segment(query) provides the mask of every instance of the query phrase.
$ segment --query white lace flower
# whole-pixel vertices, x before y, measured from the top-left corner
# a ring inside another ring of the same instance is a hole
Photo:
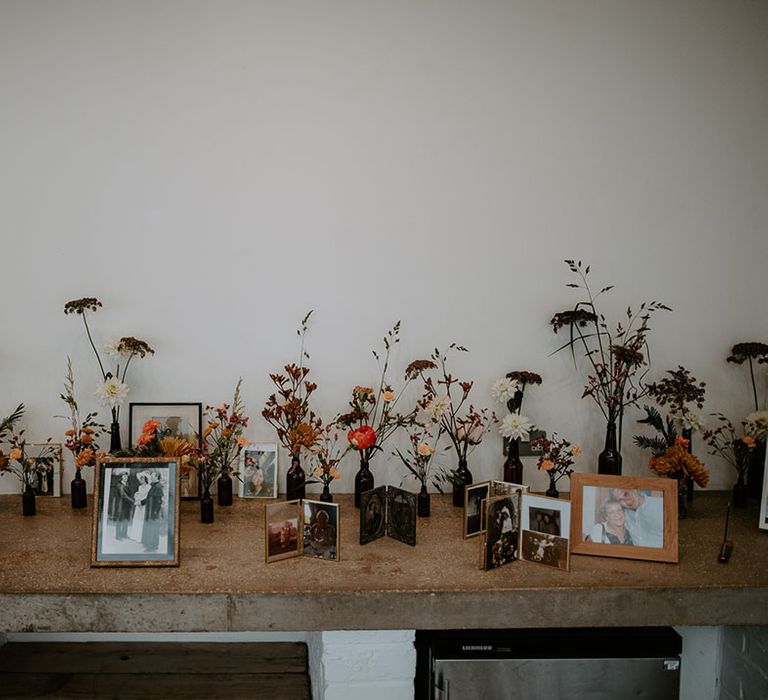
[[[493,383],[490,391],[492,398],[500,403],[506,403],[512,399],[513,399],[518,389],[519,383],[515,380],[504,377],[497,380]]]
[[[704,426],[703,420],[700,415],[692,411],[684,410],[682,416],[682,421],[684,429],[698,431],[702,430]]]
[[[449,409],[450,401],[446,395],[442,397],[435,397],[425,406],[425,412],[431,421],[435,423],[439,422]]]
[[[747,415],[744,424],[745,434],[752,436],[759,441],[763,441],[768,435],[768,411],[756,411]]]
[[[113,408],[123,403],[129,391],[129,387],[124,383],[114,377],[110,377],[98,387],[96,394],[102,401],[106,405]]]
[[[509,413],[502,421],[499,431],[502,436],[511,439],[515,439],[528,440],[531,429],[535,428],[527,416]]]
[[[103,348],[109,357],[116,359],[120,359],[122,355],[119,350],[120,340],[116,338],[112,338],[104,344]]]

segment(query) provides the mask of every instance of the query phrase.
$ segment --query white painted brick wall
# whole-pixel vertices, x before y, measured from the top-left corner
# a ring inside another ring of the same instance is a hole
[[[315,666],[310,662],[314,674],[312,681],[314,700],[407,700],[412,700],[416,661],[416,654],[414,644],[415,632],[411,630],[386,631],[319,632],[317,638],[310,639],[310,658],[321,659],[322,670],[319,675]]]
[[[725,627],[723,631],[721,689],[720,700],[765,700],[768,696],[768,627]]]

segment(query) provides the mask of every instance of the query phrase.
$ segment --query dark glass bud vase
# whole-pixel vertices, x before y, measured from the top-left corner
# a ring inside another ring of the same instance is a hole
[[[224,507],[233,505],[233,482],[227,471],[222,472],[222,473],[217,481],[217,499],[218,505]]]
[[[550,474],[550,481],[549,486],[545,494],[546,496],[554,498],[559,498],[560,493],[556,487],[556,483],[554,477]]]
[[[324,502],[333,503],[333,497],[330,492],[330,488],[328,484],[324,484],[322,492],[319,501]]]
[[[374,488],[374,478],[369,466],[368,461],[361,458],[360,467],[355,477],[354,500],[354,504],[356,508],[360,508],[360,502],[361,494]]]
[[[209,489],[205,489],[200,499],[200,521],[204,524],[209,524],[214,522],[214,502],[211,496]]]
[[[520,439],[511,439],[508,441],[507,458],[504,464],[503,481],[519,484],[523,484],[523,465],[519,456]]]
[[[460,459],[458,469],[454,472],[453,489],[453,505],[456,507],[464,507],[464,487],[473,483],[473,478],[471,473],[468,468],[466,459]]]
[[[622,459],[617,448],[616,423],[610,420],[607,426],[605,446],[604,450],[599,454],[598,461],[598,474],[621,475],[622,469]]]
[[[112,421],[110,428],[110,453],[120,452],[122,448],[120,430],[120,426],[118,421]]]
[[[762,495],[763,480],[766,457],[766,442],[763,440],[758,442],[750,457],[747,476],[747,487],[749,496],[756,499],[760,499]]]
[[[36,513],[36,509],[35,494],[30,484],[26,484],[22,497],[22,508],[23,516],[34,516]]]
[[[286,475],[286,499],[289,501],[303,499],[305,498],[305,493],[306,477],[300,463],[300,458],[297,454],[291,457],[291,466]]]
[[[687,501],[692,502],[694,495],[694,483],[692,479],[686,477],[685,482],[685,490]],[[682,432],[682,436],[688,443],[688,447],[687,447],[689,454],[692,454],[692,435],[693,431],[692,428],[683,428]]]
[[[740,473],[738,479],[733,489],[733,504],[735,508],[746,508],[747,504],[748,490],[744,480],[744,476]]]
[[[71,504],[73,509],[79,509],[87,507],[87,498],[86,483],[81,474],[81,469],[77,467],[75,477],[71,482]]]
[[[427,491],[426,485],[422,484],[420,492],[417,498],[417,513],[419,517],[430,517],[430,495]]]

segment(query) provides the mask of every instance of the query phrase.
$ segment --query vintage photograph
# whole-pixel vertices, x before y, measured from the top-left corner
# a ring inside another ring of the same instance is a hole
[[[464,537],[467,538],[475,536],[481,533],[483,529],[482,513],[481,510],[483,501],[489,497],[490,493],[490,482],[482,482],[477,484],[473,484],[465,486],[464,510]]]
[[[390,485],[387,492],[387,535],[408,545],[415,546],[416,540],[417,495]]]
[[[609,476],[577,473],[571,479],[573,514],[571,529],[571,546],[573,552],[665,561],[677,561],[677,481],[663,478]]]
[[[333,561],[339,561],[339,508],[338,504],[309,500],[303,500],[303,555]]]
[[[493,497],[485,501],[485,518],[486,530],[481,541],[481,560],[482,568],[486,570],[494,569],[514,561],[518,558],[520,514],[520,491],[513,494]]]
[[[570,512],[571,506],[570,502],[562,499],[527,494],[523,494],[521,504],[521,529],[568,538],[570,537]]]
[[[489,495],[490,497],[515,493],[520,491],[524,493],[528,492],[529,488],[527,485],[517,484],[512,482],[508,482],[496,480],[492,480],[491,483],[491,489]]]
[[[25,442],[25,455],[36,462],[38,468],[34,477],[33,490],[36,497],[61,497],[61,491],[63,468],[62,444],[50,442]]]
[[[364,545],[386,535],[386,498],[387,486],[382,486],[361,494],[360,523],[360,544]]]
[[[563,537],[522,529],[521,559],[531,562],[538,563],[567,571],[569,570],[568,547],[569,540]]]
[[[278,497],[278,453],[277,444],[272,443],[268,444],[253,443],[245,447],[240,454],[240,485],[239,496],[245,498],[257,498],[274,499]]]
[[[301,542],[302,534],[300,525],[302,515],[300,500],[291,501],[265,505],[265,558],[268,563],[301,555]]]
[[[92,554],[91,566],[177,566],[179,561],[178,542],[178,485],[179,473],[176,461],[164,457],[139,459],[131,458],[107,458],[96,462]]]

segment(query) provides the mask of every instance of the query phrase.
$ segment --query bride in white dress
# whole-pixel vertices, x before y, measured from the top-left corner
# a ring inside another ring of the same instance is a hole
[[[147,472],[141,472],[136,476],[140,483],[134,495],[134,503],[135,505],[133,517],[127,533],[129,538],[137,542],[141,541],[145,518],[145,506],[141,503],[146,497],[151,487]]]

